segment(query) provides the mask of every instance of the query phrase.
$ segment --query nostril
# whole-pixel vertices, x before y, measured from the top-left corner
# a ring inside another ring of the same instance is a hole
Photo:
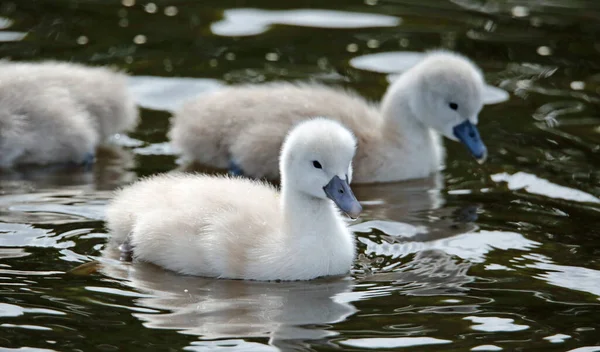
[[[474,132],[470,132],[469,135],[471,138],[475,138],[476,137]]]
[[[344,190],[343,189],[339,189],[338,192],[343,194],[344,192]]]

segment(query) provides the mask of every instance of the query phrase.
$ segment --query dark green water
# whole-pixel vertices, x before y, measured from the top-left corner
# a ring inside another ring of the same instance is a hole
[[[45,351],[164,351],[380,350],[439,351],[600,351],[600,149],[600,2],[579,0],[486,0],[248,1],[136,0],[17,0],[0,2],[0,56],[20,60],[56,59],[122,67],[135,76],[131,84],[144,108],[140,127],[114,147],[103,151],[93,173],[3,173],[0,187],[0,350]],[[432,180],[354,188],[366,211],[356,225],[360,255],[351,278],[299,283],[249,283],[177,276],[150,266],[123,264],[101,255],[107,236],[102,220],[103,208],[113,189],[140,176],[177,169],[176,158],[165,144],[169,113],[181,100],[222,84],[308,78],[351,87],[376,100],[388,86],[387,75],[408,66],[414,57],[397,52],[420,52],[437,46],[467,54],[484,69],[488,83],[509,92],[510,99],[486,106],[480,116],[480,131],[491,153],[487,164],[477,165],[458,144],[447,142],[449,156],[445,172]],[[97,274],[71,275],[66,272],[95,258],[105,262]],[[366,56],[395,51],[393,56]]]

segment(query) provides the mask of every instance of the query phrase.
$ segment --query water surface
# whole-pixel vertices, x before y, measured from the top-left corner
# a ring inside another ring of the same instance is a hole
[[[26,170],[1,173],[0,182],[0,350],[51,351],[181,350],[190,351],[282,351],[381,350],[440,351],[600,351],[598,335],[600,307],[600,171],[599,62],[600,4],[592,0],[505,1],[483,0],[421,1],[408,0],[322,1],[257,1],[22,0],[0,2],[0,55],[17,60],[61,59],[98,65],[114,65],[131,72],[130,86],[142,109],[142,123],[134,133],[114,137],[114,145],[101,151],[94,171]],[[480,131],[491,153],[485,165],[476,164],[459,144],[446,141],[449,157],[445,171],[426,180],[354,188],[366,211],[353,225],[358,237],[359,255],[351,276],[306,282],[268,283],[216,280],[175,275],[153,266],[120,262],[115,253],[105,252],[104,208],[114,189],[144,176],[180,167],[165,135],[170,112],[188,98],[233,83],[307,79],[349,87],[374,100],[379,99],[392,79],[418,61],[424,51],[440,47],[465,53],[484,69],[487,82],[486,105],[480,116]],[[69,270],[94,260],[101,264],[73,274]]]

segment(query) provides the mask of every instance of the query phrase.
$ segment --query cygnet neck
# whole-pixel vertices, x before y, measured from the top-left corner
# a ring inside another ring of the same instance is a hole
[[[408,138],[409,140],[422,138],[429,139],[431,129],[420,121],[412,107],[411,100],[418,90],[417,73],[409,71],[404,73],[389,86],[381,102],[381,111],[384,122],[383,126],[386,134],[397,136],[403,140]]]
[[[360,146],[357,155],[358,162],[363,168],[358,168],[354,178],[360,182],[387,182],[415,178],[425,177],[443,167],[443,162],[445,155],[441,138],[437,131],[422,122],[422,118],[413,108],[418,102],[420,87],[419,81],[421,72],[412,70],[405,73],[393,82],[389,87],[383,98],[380,106],[381,122],[378,126],[378,137],[375,141],[371,141],[370,152],[366,153]],[[369,168],[371,173],[366,173]],[[375,159],[373,155],[379,156]]]
[[[325,234],[337,232],[336,223],[338,215],[331,200],[318,198],[287,186],[286,180],[282,179],[282,184],[281,203],[283,218],[282,229],[286,236],[292,240],[297,239],[310,237],[323,238]]]

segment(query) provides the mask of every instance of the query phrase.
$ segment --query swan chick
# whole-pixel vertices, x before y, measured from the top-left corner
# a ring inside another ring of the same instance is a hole
[[[355,183],[391,182],[426,177],[443,168],[445,153],[440,135],[464,144],[472,155],[481,162],[486,159],[487,151],[476,126],[483,103],[484,80],[480,69],[468,59],[458,54],[446,51],[434,51],[426,55],[423,60],[397,78],[388,88],[380,104],[374,104],[353,92],[316,83],[273,82],[264,84],[231,86],[198,97],[186,103],[174,114],[169,135],[173,145],[185,159],[255,178],[279,179],[277,162],[278,152],[289,127],[313,116],[326,116],[342,123],[354,133],[358,140],[357,153],[354,159]]]
[[[73,63],[50,61],[35,63],[0,60],[0,167],[7,168],[20,165],[77,164],[91,164],[94,160],[96,147],[113,134],[133,129],[138,121],[138,109],[127,87],[127,75],[106,67],[91,67]]]
[[[154,176],[140,181],[119,191],[108,207],[106,217],[111,237],[109,244],[114,247],[131,247],[134,259],[152,263],[182,274],[233,279],[268,280],[307,280],[322,276],[346,274],[349,270],[355,257],[356,246],[353,233],[348,229],[339,210],[356,219],[362,209],[349,186],[352,178],[352,161],[355,151],[356,140],[352,133],[337,122],[321,118],[315,118],[300,123],[289,132],[281,150],[280,165],[282,177],[281,192],[265,182],[238,177],[177,173]]]

